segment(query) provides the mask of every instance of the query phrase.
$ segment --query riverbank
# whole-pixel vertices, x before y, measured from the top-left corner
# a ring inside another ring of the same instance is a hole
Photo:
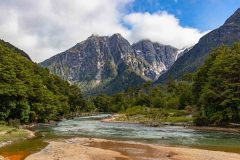
[[[35,135],[36,134],[32,131],[25,129],[22,128],[22,129],[17,128],[5,125],[0,125],[0,147],[2,147],[8,145],[17,141],[33,138]]]
[[[139,160],[152,159],[175,160],[226,160],[224,159],[233,160],[240,160],[240,154],[206,150],[174,147],[166,147],[141,143],[138,143],[130,141],[117,141],[101,139],[83,138],[73,138],[73,139],[54,141],[50,141],[48,146],[39,152],[31,155],[26,158],[26,160],[54,160],[52,159],[77,160],[79,159],[84,160],[110,160],[114,159],[121,160]]]
[[[156,127],[166,125],[183,126],[193,126],[193,123],[191,122],[192,118],[190,116],[186,122],[186,118],[187,119],[185,116],[183,121],[180,120],[182,119],[179,119],[183,117],[181,117],[175,121],[156,121],[152,119],[148,118],[147,118],[143,115],[133,115],[129,116],[125,114],[113,114],[112,116],[105,118],[100,121],[105,122],[109,122],[122,123],[120,122],[131,123],[144,124],[148,126],[154,126]],[[177,118],[176,116],[175,119]]]
[[[126,118],[128,117],[124,114],[113,114],[112,116],[105,118],[100,121],[105,122],[120,123],[124,122],[125,123],[134,123],[139,124],[137,123],[143,124],[149,126],[157,127],[169,125],[174,126],[184,126],[184,127],[196,130],[211,131],[216,131],[229,132],[233,132],[240,133],[240,127],[238,126],[230,125],[225,127],[211,126],[196,126],[192,124],[194,123],[184,122],[160,122],[146,121],[148,120],[143,121],[139,121],[136,119]]]
[[[171,124],[182,126],[188,126],[193,125],[193,120],[192,115],[183,110],[176,110],[172,109],[166,110],[154,109],[150,109],[145,112],[146,111],[140,111],[138,112],[134,110],[135,111],[130,111],[128,112],[126,111],[122,113],[113,114],[112,116],[104,119],[101,121],[108,122],[120,122],[135,123],[139,123],[144,124],[150,126],[161,126],[165,124],[168,125],[173,125]]]
[[[35,137],[35,132],[32,131],[27,129],[22,128],[18,128],[10,126],[4,125],[0,125],[0,148],[3,147],[10,145],[14,143],[30,139]],[[22,153],[19,157],[18,154],[17,154],[12,157],[11,158],[10,160],[20,160],[22,155]],[[2,153],[0,153],[0,160],[8,160],[10,159],[8,158],[3,158],[7,156],[6,155],[2,155]],[[25,156],[27,156],[26,154]]]

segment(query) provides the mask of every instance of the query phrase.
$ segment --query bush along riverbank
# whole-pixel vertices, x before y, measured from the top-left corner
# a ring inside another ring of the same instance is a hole
[[[149,108],[138,106],[133,107],[129,108],[125,111],[123,111],[118,114],[114,115],[113,117],[109,119],[109,121],[118,122],[138,123],[144,124],[148,126],[152,126],[171,125],[190,126],[194,125],[193,123],[193,119],[191,114],[184,110],[180,110],[170,109],[167,110],[165,109]]]

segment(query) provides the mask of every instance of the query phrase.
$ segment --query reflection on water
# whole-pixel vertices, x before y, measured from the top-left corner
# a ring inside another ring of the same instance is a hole
[[[139,141],[158,144],[169,145],[193,146],[198,147],[205,147],[212,148],[210,147],[223,148],[234,148],[240,150],[240,133],[212,132],[195,130],[179,126],[148,127],[140,124],[120,123],[116,123],[102,122],[98,120],[111,115],[103,114],[95,116],[80,117],[72,120],[67,120],[60,122],[55,126],[46,127],[40,128],[40,132],[50,133],[56,136],[71,136],[92,137],[112,139],[130,140]]]

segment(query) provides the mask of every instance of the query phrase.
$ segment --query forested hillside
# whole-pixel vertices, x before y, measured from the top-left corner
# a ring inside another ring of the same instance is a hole
[[[30,59],[27,54],[6,42],[0,40],[0,120],[7,121],[15,120],[23,123],[38,122],[43,122],[51,120],[56,120],[61,118],[73,112],[81,111],[86,109],[85,101],[83,100],[81,92],[79,88],[75,86],[71,86],[68,82],[61,80],[60,78],[49,73],[49,71],[40,67],[29,60]]]
[[[31,58],[27,55],[29,54],[27,54],[22,50],[19,49],[8,42],[3,41],[5,40],[0,40],[1,46],[5,46],[7,48],[11,49],[12,53],[20,54],[21,55],[29,60],[31,60]]]

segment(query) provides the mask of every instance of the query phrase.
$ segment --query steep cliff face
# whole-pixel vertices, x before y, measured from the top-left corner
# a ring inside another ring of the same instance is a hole
[[[72,83],[79,84],[85,91],[90,93],[95,92],[102,92],[113,93],[125,89],[129,87],[133,87],[149,80],[155,81],[165,70],[169,69],[176,59],[178,49],[168,46],[163,45],[146,40],[141,41],[132,45],[119,34],[115,34],[109,37],[107,36],[97,36],[93,35],[86,40],[77,44],[68,50],[53,57],[39,64],[48,68],[51,72]]]
[[[175,79],[182,78],[180,77],[186,73],[187,73],[195,71],[197,68],[203,64],[205,60],[212,50],[222,45],[226,45],[230,46],[231,45],[235,42],[239,42],[240,40],[240,9],[238,9],[232,16],[228,18],[224,24],[220,27],[214,30],[202,37],[196,45],[177,60],[171,68],[156,81],[156,83],[160,83],[166,81],[166,79],[170,76],[174,78]]]
[[[167,70],[172,66],[175,61],[175,58],[178,52],[178,49],[175,48],[170,46],[162,45],[158,43],[154,43],[149,40],[143,40],[139,42],[132,45],[133,48],[135,52],[135,56],[140,59],[144,59],[148,64],[149,65],[149,69],[145,71],[144,75],[152,79],[152,80],[156,80],[160,75],[163,71]]]

